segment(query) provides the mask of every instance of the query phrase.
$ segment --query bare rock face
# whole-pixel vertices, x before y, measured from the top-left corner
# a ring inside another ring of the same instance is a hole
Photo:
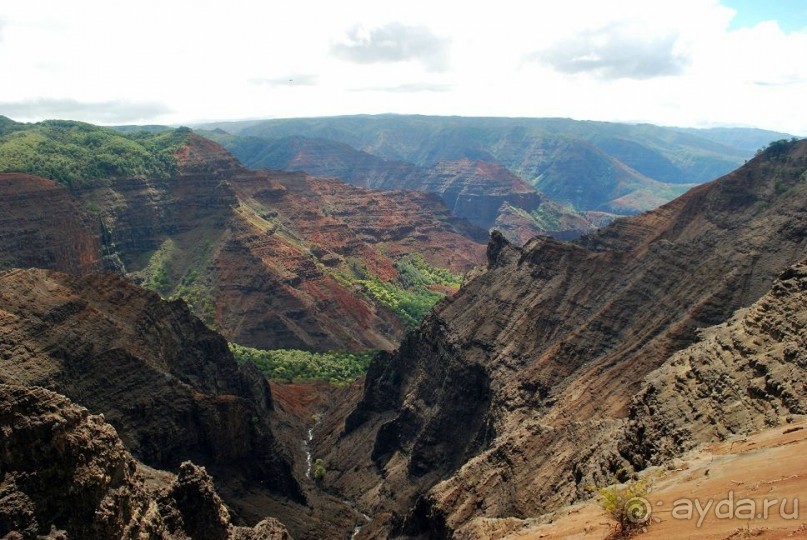
[[[630,421],[622,448],[630,461],[641,466],[675,456],[701,442],[725,438],[728,434],[749,433],[780,423],[783,417],[793,414],[807,415],[807,259],[781,273],[768,293],[750,307],[739,311],[726,323],[704,330],[698,342],[674,355],[662,366],[647,377],[631,404],[629,417]]]
[[[807,206],[807,142],[792,143],[786,153],[764,154],[729,176],[695,189],[655,211],[614,223],[599,233],[566,245],[541,236],[519,249],[494,235],[488,250],[489,270],[473,279],[454,296],[443,301],[394,354],[378,356],[368,371],[363,398],[346,420],[339,446],[330,452],[327,482],[374,512],[394,512],[391,529],[409,535],[449,536],[475,517],[528,517],[543,513],[588,495],[584,486],[605,483],[620,471],[635,470],[688,444],[655,424],[641,411],[658,409],[670,390],[665,384],[680,366],[653,375],[664,379],[651,387],[644,381],[675,353],[699,340],[697,329],[725,322],[735,310],[759,300],[782,270],[807,257],[807,227],[802,210]],[[803,391],[803,381],[795,371],[796,381],[785,385],[788,360],[782,368],[762,360],[749,360],[750,395],[772,404],[747,407],[747,427],[804,406],[792,397]],[[729,414],[712,416],[719,427],[696,427],[683,439],[714,436],[739,421]],[[720,373],[693,367],[694,373],[676,385],[704,387]],[[629,422],[636,422],[633,438],[621,435]],[[746,345],[735,345],[728,336],[720,339],[741,352]],[[785,345],[780,356],[801,354]],[[660,434],[658,449],[646,437]],[[802,332],[797,322],[784,333]]]
[[[63,396],[38,387],[0,384],[0,504],[0,534],[5,538],[82,538],[117,539],[127,537],[154,538],[287,539],[289,534],[275,520],[267,520],[254,528],[233,527],[227,510],[214,490],[211,479],[203,469],[188,462],[182,464],[177,477],[164,472],[165,486],[146,482],[139,465],[126,450],[113,428],[99,415],[92,415]]]
[[[439,193],[448,206],[458,216],[466,217],[474,223],[485,228],[491,227],[495,222],[503,204],[507,203],[514,207],[529,211],[533,210],[539,206],[541,198],[534,188],[499,164],[484,161],[464,159],[457,161],[441,162],[436,164],[418,187],[419,190]]]
[[[59,392],[105,417],[118,431],[125,444],[140,461],[158,468],[174,469],[190,458],[215,472],[259,482],[276,493],[299,501],[303,499],[286,456],[274,439],[270,422],[272,402],[269,386],[257,370],[237,367],[224,339],[194,317],[183,302],[164,302],[158,295],[135,286],[124,278],[111,274],[78,277],[45,270],[16,270],[0,273],[0,328],[0,382],[46,387]]]
[[[144,280],[167,297],[178,295],[188,298],[195,313],[236,343],[263,348],[300,348],[318,350],[342,350],[389,349],[404,333],[404,323],[391,311],[339,277],[350,271],[350,265],[364,265],[370,273],[386,281],[396,276],[395,260],[405,254],[420,253],[433,265],[463,273],[481,261],[484,251],[484,232],[453,216],[437,197],[420,193],[384,193],[357,188],[335,180],[316,179],[302,174],[247,170],[219,145],[192,134],[187,144],[177,149],[177,173],[170,179],[158,182],[143,179],[116,180],[111,186],[89,187],[74,193],[84,204],[98,208],[106,246],[122,261],[125,271],[137,281]]]
[[[14,173],[2,173],[0,177],[0,255],[0,268],[19,267],[45,267],[71,273],[82,274],[100,270],[103,266],[101,248],[101,228],[98,219],[93,217],[72,198],[66,188],[50,180],[29,175]]]

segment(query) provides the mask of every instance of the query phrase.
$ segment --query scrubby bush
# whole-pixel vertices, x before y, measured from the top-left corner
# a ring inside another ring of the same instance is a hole
[[[315,462],[313,473],[314,480],[318,482],[323,482],[326,471],[323,459],[318,458]]]
[[[652,506],[647,499],[651,489],[650,481],[646,479],[638,479],[619,484],[614,484],[604,487],[595,487],[589,488],[597,493],[602,508],[616,521],[617,527],[611,538],[617,539],[622,538],[627,538],[647,527],[651,520]]]
[[[394,263],[399,275],[392,281],[383,281],[374,276],[353,281],[362,286],[364,293],[377,302],[393,310],[403,321],[408,329],[414,329],[423,318],[444,295],[444,293],[433,289],[450,290],[458,288],[462,281],[462,276],[453,273],[447,269],[434,267],[427,262],[421,254],[409,254]]]

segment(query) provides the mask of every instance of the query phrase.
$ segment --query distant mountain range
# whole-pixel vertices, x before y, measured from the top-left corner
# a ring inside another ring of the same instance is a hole
[[[249,167],[301,171],[320,176],[334,176],[352,184],[379,189],[403,189],[438,193],[453,213],[487,229],[500,228],[512,242],[538,234],[569,238],[593,231],[618,215],[630,215],[657,207],[698,184],[716,178],[736,168],[771,141],[790,137],[786,134],[756,129],[726,128],[704,130],[557,119],[444,117],[383,115],[218,123],[200,126],[204,134],[222,144]],[[519,220],[512,219],[512,210],[518,211]]]

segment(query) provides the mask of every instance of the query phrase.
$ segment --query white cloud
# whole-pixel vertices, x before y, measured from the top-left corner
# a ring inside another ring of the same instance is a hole
[[[447,92],[451,91],[453,87],[449,85],[426,83],[411,83],[407,84],[402,84],[394,86],[387,86],[360,88],[353,89],[356,91],[363,92],[369,91],[378,92],[386,92],[410,94],[424,92]]]
[[[409,26],[396,22],[392,22],[369,30],[359,26],[355,26],[348,30],[345,40],[335,44],[330,48],[334,55],[342,59],[361,64],[371,64],[389,62],[418,61],[430,70],[441,71],[447,69],[447,56],[449,40],[436,35],[424,26]]]
[[[527,56],[527,60],[545,62],[561,73],[590,73],[602,79],[618,79],[622,78],[643,79],[681,74],[689,59],[681,52],[676,50],[677,36],[673,34],[645,35],[641,29],[626,23],[616,23],[555,42],[547,49],[535,52]]]
[[[18,102],[0,102],[0,109],[3,115],[21,121],[44,119],[66,119],[90,121],[108,124],[147,123],[150,119],[172,112],[166,105],[159,103],[134,103],[123,100],[115,100],[103,102],[82,102],[72,99],[61,99],[37,98]]]
[[[553,116],[682,125],[744,124],[807,134],[807,112],[797,105],[807,92],[807,32],[783,32],[774,22],[734,31],[728,29],[734,12],[713,0],[680,0],[669,5],[643,0],[532,2],[505,0],[489,3],[412,0],[397,3],[362,0],[288,2],[283,4],[234,0],[226,5],[208,0],[142,1],[126,4],[105,1],[4,0],[0,68],[7,83],[0,86],[0,104],[35,102],[162,104],[146,122],[189,123],[195,120],[391,112],[431,114]],[[100,115],[85,107],[86,120],[113,122]],[[523,61],[537,50],[540,61]]]

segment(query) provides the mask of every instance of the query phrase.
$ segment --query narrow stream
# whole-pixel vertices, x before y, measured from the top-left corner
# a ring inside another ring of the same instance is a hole
[[[318,413],[314,415],[315,422],[314,425],[307,430],[307,437],[303,441],[302,445],[306,456],[306,478],[310,480],[312,471],[313,461],[311,451],[311,443],[313,439],[313,434],[316,427],[318,426],[322,419],[322,415]],[[355,539],[365,525],[371,521],[370,517],[364,513],[357,510],[353,504],[347,500],[341,501],[360,516],[364,522],[355,526],[351,536],[351,540]]]
[[[306,455],[306,478],[311,479],[312,460],[312,456],[310,450],[310,444],[313,438],[313,426],[307,430],[307,439],[303,443],[304,448]]]
[[[313,436],[314,429],[318,426],[322,418],[322,414],[318,413],[314,415],[315,424],[307,430],[307,438],[303,442],[303,446],[306,456],[306,478],[311,479],[312,464],[311,443]]]
[[[359,512],[362,517],[365,521],[365,523],[361,525],[356,525],[353,531],[353,533],[350,540],[354,540],[360,532],[364,525],[365,525],[371,521],[370,517],[363,513]]]

